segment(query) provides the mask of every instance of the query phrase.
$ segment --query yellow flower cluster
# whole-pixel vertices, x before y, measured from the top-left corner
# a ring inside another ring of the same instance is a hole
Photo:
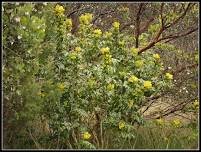
[[[88,84],[91,89],[93,86],[95,86],[96,82],[94,79],[89,79]]]
[[[129,8],[127,7],[122,7],[117,10],[122,11],[126,12],[129,11]]]
[[[136,61],[135,62],[135,66],[138,68],[142,67],[144,64],[143,60],[138,60]]]
[[[118,42],[120,46],[124,46],[125,45],[125,41],[120,41]]]
[[[128,82],[134,83],[138,82],[138,78],[136,76],[132,75],[128,80]]]
[[[95,37],[101,37],[102,33],[103,32],[99,29],[97,29],[93,31]]]
[[[112,36],[112,33],[110,32],[105,32],[106,39],[107,38],[108,38]]]
[[[84,132],[83,135],[83,139],[89,139],[91,136],[91,134],[87,132]]]
[[[178,119],[176,119],[172,121],[173,126],[178,127],[181,125],[181,121]]]
[[[104,57],[104,60],[105,64],[111,64],[112,62],[112,55],[108,54],[107,53]]]
[[[81,50],[81,48],[79,47],[75,47],[75,51],[78,52],[82,51]]]
[[[115,30],[119,30],[120,24],[119,22],[115,22],[114,21],[113,26]]]
[[[105,55],[103,54],[109,54],[110,52],[110,48],[108,47],[104,47],[106,48],[101,48],[100,50],[101,54]]]
[[[173,79],[173,75],[169,73],[166,73],[165,76],[167,79]]]
[[[63,15],[65,10],[63,7],[64,6],[56,5],[55,10],[56,14],[59,15]]]
[[[197,53],[195,56],[195,62],[198,63],[199,57]]]
[[[86,25],[90,24],[93,18],[93,15],[89,13],[85,13],[85,14],[80,16],[79,18],[79,22],[82,24]]]
[[[119,121],[119,129],[121,129],[125,127],[125,122],[121,121],[120,123]]]
[[[158,54],[153,54],[153,57],[156,59],[160,59],[160,55]]]
[[[164,124],[164,120],[161,118],[159,119],[156,120],[156,121],[158,125],[163,125]]]
[[[164,71],[164,66],[161,66],[160,69],[162,71]]]
[[[194,108],[197,109],[199,108],[199,104],[198,100],[195,100],[193,104]]]
[[[128,106],[130,110],[131,109],[133,105],[134,101],[133,100],[129,100],[128,102]]]
[[[71,53],[69,56],[70,60],[75,61],[76,60],[78,56],[77,57],[77,53]]]
[[[59,83],[58,86],[59,90],[63,91],[65,87],[66,86],[62,83]]]
[[[137,56],[138,54],[139,49],[137,48],[131,48],[131,52],[133,56]]]
[[[123,11],[129,11],[129,8],[127,7],[123,7]]]
[[[41,92],[37,92],[39,93],[36,95],[43,97],[45,96],[45,94]]]
[[[66,26],[68,30],[71,30],[72,28],[72,19],[66,19],[65,23],[66,21]]]
[[[114,89],[115,85],[110,83],[110,84],[107,85],[107,89],[108,91],[112,91]]]
[[[112,62],[112,55],[110,55],[110,48],[106,47],[105,48],[101,48],[100,51],[103,56],[104,54],[103,58],[106,65],[103,66],[107,66],[107,64],[111,64]]]
[[[149,89],[152,88],[152,84],[151,81],[144,81],[144,87],[145,89]]]

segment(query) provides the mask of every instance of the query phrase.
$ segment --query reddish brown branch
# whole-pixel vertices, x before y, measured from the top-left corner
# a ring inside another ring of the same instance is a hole
[[[144,113],[151,107],[154,102],[156,102],[156,99],[158,99],[164,95],[168,94],[165,92],[160,94],[159,95],[148,98],[146,103],[145,103],[146,105],[149,101],[153,100],[145,109],[142,113]],[[198,64],[191,64],[193,65],[189,65],[185,67],[183,67],[180,69],[174,72],[172,72],[174,76],[179,73],[186,69],[193,68],[198,66]]]
[[[142,12],[143,3],[140,3],[139,5],[139,9],[137,13],[136,20],[136,28],[135,37],[136,41],[135,46],[137,49],[139,45],[139,41],[140,29],[140,16]]]
[[[164,95],[166,94],[164,93],[161,94],[156,96],[154,96],[148,99],[146,103],[152,100],[153,100],[145,109],[142,113],[144,113],[151,107],[154,102],[156,102],[156,98],[157,99],[163,96]]]
[[[92,23],[94,24],[96,21],[97,20],[102,17],[104,16],[112,13],[116,11],[113,10],[112,11],[108,11],[108,12],[101,13],[98,15],[97,16],[97,17],[93,19]]]
[[[163,40],[170,39],[165,42],[166,43],[180,37],[183,37],[192,33],[198,30],[198,27],[195,28],[185,33],[181,34],[172,35],[166,36],[162,38],[161,38],[157,41],[161,41]]]
[[[163,9],[163,6],[161,6],[161,12],[160,12],[161,14],[162,26],[159,30],[155,37],[148,45],[144,47],[139,50],[138,54],[140,54],[145,51],[149,49],[155,45],[155,44],[164,39],[164,38],[159,39],[159,38],[164,31],[170,27],[176,24],[177,22],[178,24],[178,21],[185,17],[185,16],[191,5],[190,2],[187,7],[184,11],[180,17],[179,17],[174,21],[168,25],[164,25],[163,21],[163,17],[162,13]],[[178,36],[174,36],[174,38],[178,38]],[[188,35],[188,34],[189,33],[185,34]],[[191,31],[190,33],[192,33]]]
[[[161,118],[165,116],[169,115],[181,110],[187,105],[190,103],[193,103],[191,102],[195,100],[191,100],[189,99],[185,101],[177,104],[176,106],[171,107],[164,111],[165,110],[163,110],[157,113],[161,113],[159,114],[158,114],[154,115],[156,114],[151,114],[145,117],[151,119],[156,119]]]
[[[183,18],[184,18],[190,8],[191,4],[190,2],[187,7],[184,11],[181,16],[180,16],[171,23],[165,26],[165,28],[168,28],[176,24]]]
[[[179,111],[182,110],[185,106],[195,100],[189,100],[189,99],[185,101],[181,103],[180,103],[173,107],[163,112],[161,112],[162,114],[155,117],[153,118],[157,119],[168,115],[177,112],[175,111]]]
[[[140,49],[138,53],[139,54],[140,54],[146,50],[147,50],[155,45],[158,41],[158,40],[164,29],[161,27],[160,29],[153,40],[145,47]]]

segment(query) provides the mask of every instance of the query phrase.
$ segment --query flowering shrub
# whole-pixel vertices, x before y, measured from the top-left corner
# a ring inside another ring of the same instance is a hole
[[[125,140],[135,137],[133,125],[137,123],[142,125],[143,119],[139,111],[145,101],[146,97],[153,96],[170,87],[173,76],[169,73],[163,74],[162,71],[163,64],[160,60],[160,55],[150,51],[138,54],[138,48],[134,48],[134,39],[130,36],[119,32],[120,23],[116,20],[109,31],[103,31],[94,27],[91,23],[94,15],[88,13],[84,14],[79,17],[79,31],[74,35],[71,34],[72,26],[72,20],[64,15],[65,11],[63,6],[53,4],[49,5],[42,10],[49,12],[43,15],[37,15],[32,11],[35,5],[32,4],[15,7],[14,13],[16,25],[18,25],[14,31],[10,36],[8,30],[4,30],[4,40],[8,39],[12,39],[17,35],[17,42],[25,55],[17,57],[10,64],[11,58],[6,60],[11,66],[8,68],[4,69],[5,89],[5,96],[11,96],[11,92],[12,84],[16,84],[14,92],[16,98],[22,99],[23,103],[19,106],[23,109],[15,110],[16,116],[20,120],[35,120],[39,116],[43,116],[48,122],[52,138],[60,137],[62,141],[68,140],[70,145],[76,148],[97,148],[104,144],[103,137],[104,132],[108,130],[116,130],[118,136]],[[8,13],[5,20],[5,24],[9,24]],[[4,41],[5,48],[11,45]],[[16,79],[11,81],[11,72]],[[13,102],[12,105],[20,104]]]

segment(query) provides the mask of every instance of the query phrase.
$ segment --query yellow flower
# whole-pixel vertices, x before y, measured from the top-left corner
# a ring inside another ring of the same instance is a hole
[[[153,57],[156,59],[160,59],[160,55],[158,54],[153,54]]]
[[[173,75],[169,73],[166,73],[165,75],[167,79],[173,79]]]
[[[87,132],[84,132],[83,135],[83,139],[89,139],[91,136],[91,134]]]
[[[123,11],[129,11],[129,8],[127,7],[123,7]]]
[[[72,19],[66,19],[66,24],[67,28],[71,28],[72,26]]]
[[[135,60],[135,66],[138,68],[142,67],[144,64],[145,63],[141,60],[137,60],[136,62]]]
[[[110,53],[110,48],[106,47],[107,48],[101,48],[100,50],[102,54],[106,54]]]
[[[96,81],[94,79],[90,79],[88,82],[89,87],[92,88],[94,85],[95,87]]]
[[[94,33],[96,37],[100,37],[102,35],[102,31],[99,29],[97,29],[92,32]]]
[[[133,100],[129,100],[128,102],[128,106],[130,110],[131,109],[133,105],[134,101]]]
[[[105,36],[108,38],[111,37],[112,33],[110,32],[105,32]]]
[[[151,81],[144,81],[144,87],[145,89],[149,89],[152,88],[152,84]]]
[[[80,23],[83,24],[87,25],[90,24],[91,20],[92,22],[93,16],[93,15],[89,13],[85,13],[85,15],[81,15],[79,18]]]
[[[58,88],[62,91],[63,91],[65,87],[63,83],[59,83],[58,86]]]
[[[77,58],[77,54],[75,53],[71,53],[69,56],[72,61],[75,61]]]
[[[55,10],[56,14],[59,15],[63,15],[63,14],[65,10],[63,7],[64,6],[56,5]]]
[[[128,82],[134,83],[138,82],[138,78],[137,77],[133,75],[134,76],[131,76],[128,80]]]
[[[198,60],[199,58],[197,53],[195,56],[195,62],[198,63]]]
[[[133,56],[139,55],[138,54],[139,49],[137,48],[131,48],[131,52]]]
[[[112,91],[114,89],[115,85],[110,83],[110,84],[107,85],[107,89],[108,91]]]
[[[112,55],[108,54],[107,53],[104,57],[104,60],[106,64],[111,64],[112,62]]]
[[[119,41],[119,45],[122,46],[126,45],[125,44],[125,41]]]
[[[75,51],[78,52],[82,51],[81,50],[81,48],[79,47],[75,47]]]
[[[193,104],[194,106],[194,108],[198,109],[199,105],[199,104],[198,100],[195,100]]]
[[[156,119],[157,124],[162,125],[164,124],[164,121],[161,117],[160,119]]]
[[[175,127],[179,127],[181,125],[181,121],[178,119],[176,119],[172,121],[172,123]]]
[[[43,97],[45,96],[45,94],[41,92],[37,92],[39,93],[36,95]]]
[[[120,23],[119,22],[115,22],[114,21],[113,26],[115,30],[119,30]]]
[[[124,11],[125,12],[129,11],[129,8],[127,7],[122,7],[117,9],[120,11]]]
[[[164,71],[164,66],[161,66],[160,69],[162,71]]]
[[[125,122],[121,121],[120,123],[119,121],[119,129],[121,129],[125,127]]]

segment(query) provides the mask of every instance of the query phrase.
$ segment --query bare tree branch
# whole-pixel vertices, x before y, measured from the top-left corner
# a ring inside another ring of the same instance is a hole
[[[187,12],[190,8],[190,6],[193,6],[189,3],[187,7],[184,11],[180,17],[179,17],[174,21],[170,24],[168,25],[162,25],[162,26],[159,30],[155,37],[148,45],[144,47],[139,50],[138,54],[140,54],[145,51],[149,49],[155,45],[157,43],[163,39],[159,39],[159,38],[164,31],[174,25],[180,21],[178,20],[180,20],[185,17],[185,16]],[[161,6],[161,15],[162,13],[163,7]],[[191,31],[189,34],[192,33]],[[164,3],[160,4],[162,5]],[[163,20],[163,18],[160,19]],[[162,15],[160,16],[163,17]],[[177,35],[176,38],[178,37]],[[187,34],[188,36],[188,33]]]
[[[136,17],[136,29],[135,36],[136,42],[135,46],[137,49],[139,45],[139,41],[140,29],[140,16],[142,12],[143,3],[141,3],[140,2],[139,7]]]
[[[193,102],[195,99],[190,99],[192,100],[188,99],[186,101],[179,103],[175,106],[171,107],[164,111],[165,110],[160,111],[156,114],[151,114],[145,117],[151,119],[156,119],[161,118],[168,115],[172,114],[183,109],[184,107],[185,109],[185,106]],[[161,114],[158,114],[159,113]]]
[[[176,24],[183,18],[184,18],[188,11],[192,5],[190,2],[187,7],[182,14],[183,15],[181,15],[171,23],[167,25],[165,25],[165,27],[166,29]]]
[[[187,31],[187,32],[182,34],[178,34],[166,36],[162,38],[159,39],[158,42],[163,40],[170,39],[164,42],[166,43],[169,42],[177,38],[186,36],[198,30],[198,27],[197,27],[189,31]]]
[[[129,26],[135,23],[136,22],[131,22],[129,23],[128,23],[124,25],[120,28],[120,33],[122,31]]]
[[[154,46],[158,41],[158,40],[164,29],[161,27],[160,29],[153,40],[145,47],[140,49],[138,53],[139,54],[140,54],[145,51]]]
[[[100,13],[100,14],[96,16],[97,17],[93,19],[92,21],[93,25],[96,21],[97,20],[102,17],[104,16],[112,13],[116,11],[113,10],[112,11],[104,12],[105,13]]]

